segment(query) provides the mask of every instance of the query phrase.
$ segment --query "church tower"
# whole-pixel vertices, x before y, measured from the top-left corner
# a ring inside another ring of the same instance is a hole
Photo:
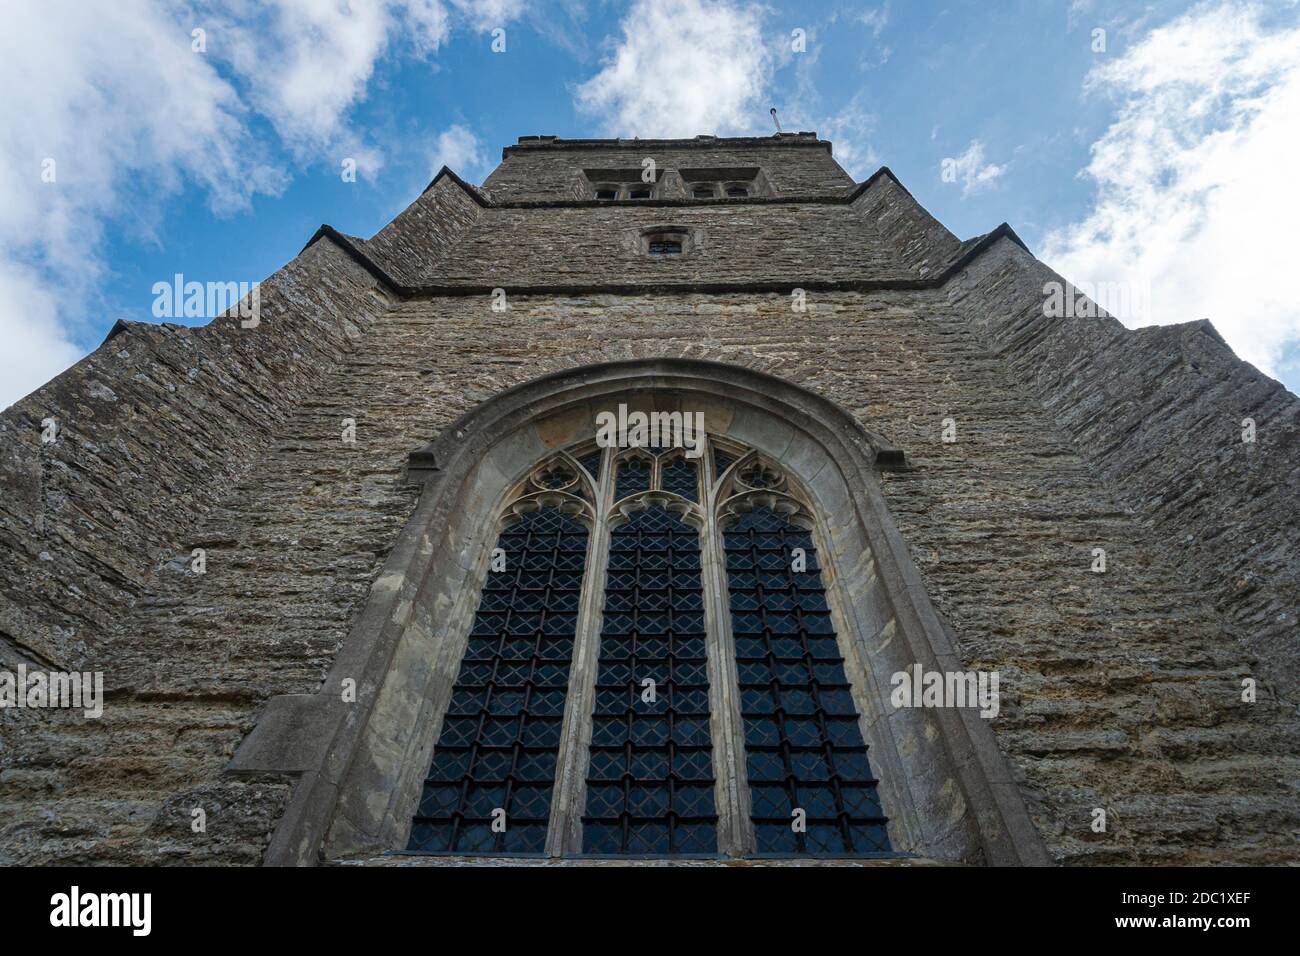
[[[1300,399],[1234,356],[1208,320],[1129,331],[1036,259],[1008,224],[961,240],[930,216],[886,167],[856,184],[814,132],[766,137],[612,141],[523,136],[480,187],[444,168],[406,210],[368,240],[325,226],[244,305],[200,328],[121,321],[93,354],[0,415],[0,673],[10,694],[0,722],[0,862],[312,864],[337,861],[560,860],[944,861],[986,865],[1276,863],[1297,861],[1300,658]],[[102,709],[27,705],[34,675],[54,683],[103,677]]]

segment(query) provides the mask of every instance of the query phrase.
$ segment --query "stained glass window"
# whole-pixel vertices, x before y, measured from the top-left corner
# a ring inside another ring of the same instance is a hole
[[[699,536],[679,515],[658,505],[637,512],[612,530],[588,778],[583,848],[586,853],[671,854],[714,852],[717,848]]]
[[[474,853],[541,852],[545,844],[587,545],[587,530],[577,520],[553,507],[527,513],[501,533],[496,546],[504,551],[507,569],[489,573],[413,823],[407,850]]]
[[[857,855],[887,852],[891,849],[853,698],[827,605],[812,535],[768,507],[754,507],[723,530],[754,828],[759,853]],[[794,549],[804,550],[806,570],[794,570]],[[800,810],[804,813],[802,833],[795,822]]]

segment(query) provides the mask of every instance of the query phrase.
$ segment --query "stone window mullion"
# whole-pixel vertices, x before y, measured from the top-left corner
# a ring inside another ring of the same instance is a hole
[[[608,516],[613,501],[615,454],[602,453],[599,472],[595,477],[595,520],[590,538],[571,668],[560,749],[557,760],[555,796],[546,842],[546,854],[553,857],[582,852],[582,816],[586,801],[586,779],[592,733],[594,696],[599,657],[602,614],[610,543]]]
[[[725,855],[739,857],[753,852],[756,844],[749,806],[749,796],[735,648],[732,638],[724,552],[717,522],[716,480],[711,449],[700,458],[703,493],[700,497],[705,519],[702,537],[702,578],[705,598],[708,662],[718,817],[719,851]]]

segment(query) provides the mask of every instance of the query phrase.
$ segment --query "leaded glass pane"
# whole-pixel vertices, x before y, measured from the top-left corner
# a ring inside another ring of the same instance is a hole
[[[575,519],[552,507],[528,513],[501,533],[497,544],[506,554],[506,571],[489,573],[413,823],[407,850],[477,853],[542,852],[545,843],[587,544],[587,529]],[[505,809],[506,831],[493,832],[493,810]]]
[[[650,490],[651,479],[651,463],[646,459],[639,457],[628,457],[620,460],[617,465],[617,474],[615,500],[620,500],[628,496]]]
[[[607,854],[654,854],[711,853],[717,850],[705,639],[698,533],[673,512],[655,507],[637,512],[612,531],[588,778],[586,812],[583,818],[583,852]],[[645,679],[654,681],[654,700],[647,699]]]
[[[831,622],[811,533],[794,525],[770,508],[755,508],[726,528],[724,534],[753,819],[759,853],[861,855],[891,850],[858,719]],[[807,555],[807,571],[792,572],[792,551],[801,547]],[[806,833],[792,830],[793,810],[806,811]]]
[[[713,451],[714,461],[714,472],[716,478],[720,478],[723,474],[737,459],[737,457],[715,447]]]
[[[697,468],[695,463],[683,457],[676,457],[662,467],[662,490],[680,495],[691,501],[698,501],[697,483]]]
[[[599,449],[581,457],[578,459],[583,468],[595,479],[599,479],[600,475],[599,469],[602,455],[602,451]]]

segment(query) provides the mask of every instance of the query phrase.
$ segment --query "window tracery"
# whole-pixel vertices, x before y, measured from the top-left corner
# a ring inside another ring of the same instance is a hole
[[[407,846],[412,851],[468,853],[541,852],[653,855],[718,853],[725,821],[737,821],[741,839],[729,852],[848,856],[890,853],[891,846],[821,575],[815,516],[779,464],[733,441],[710,439],[704,454],[693,459],[680,449],[599,449],[588,442],[550,455],[521,480],[503,508],[496,556],[505,559],[500,571],[490,566]],[[718,784],[714,769],[723,758],[744,768],[744,800]],[[581,732],[562,740],[561,717],[567,706],[574,709]],[[737,732],[728,736],[714,709],[732,708]],[[563,774],[566,759],[582,772]],[[573,787],[562,800],[555,787]]]
[[[409,850],[474,853],[541,852],[545,842],[582,583],[585,570],[589,516],[573,496],[530,492],[512,506],[497,541],[496,552],[506,557],[487,577],[408,841]],[[548,471],[531,476],[532,485],[545,484]]]

